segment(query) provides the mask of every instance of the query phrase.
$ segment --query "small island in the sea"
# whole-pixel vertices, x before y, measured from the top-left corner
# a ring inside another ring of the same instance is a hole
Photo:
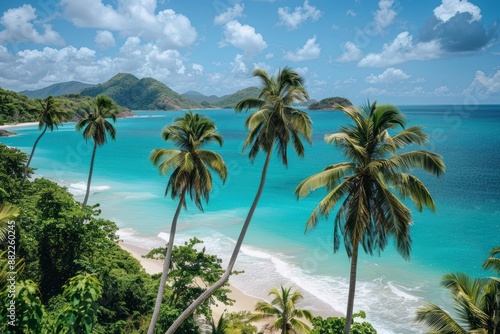
[[[338,104],[339,105],[344,107],[348,106],[352,106],[352,104],[348,99],[341,97],[330,97],[321,100],[318,102],[313,103],[308,106],[309,111],[310,110],[333,110],[337,108],[333,107]]]

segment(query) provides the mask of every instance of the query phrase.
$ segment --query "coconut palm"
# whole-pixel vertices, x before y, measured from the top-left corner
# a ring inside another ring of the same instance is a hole
[[[495,246],[497,247],[493,247],[489,254],[489,257],[485,260],[483,264],[483,268],[487,270],[490,269],[494,271],[495,273],[500,274],[500,246]]]
[[[23,185],[27,176],[32,158],[35,152],[38,143],[47,130],[53,131],[54,127],[57,129],[60,124],[66,119],[67,113],[59,108],[58,104],[55,98],[51,94],[44,100],[38,100],[40,107],[37,118],[39,123],[38,130],[44,129],[40,135],[39,135],[34,144],[32,150],[25,168],[24,175],[20,185]]]
[[[249,116],[245,123],[249,133],[244,143],[243,151],[250,146],[249,157],[253,163],[259,151],[264,151],[266,155],[257,192],[246,218],[225,272],[220,279],[204,292],[185,310],[171,326],[166,333],[172,334],[182,322],[188,316],[205,300],[209,297],[228,280],[233,268],[248,228],[262,193],[272,152],[275,146],[278,156],[286,167],[288,163],[287,154],[288,145],[291,141],[296,152],[300,157],[304,157],[304,148],[301,137],[311,143],[311,127],[312,121],[306,112],[293,108],[292,104],[296,101],[305,101],[309,98],[307,92],[303,86],[303,79],[294,71],[286,67],[278,71],[277,75],[269,77],[265,70],[257,69],[252,74],[261,80],[263,86],[258,98],[248,98],[239,102],[235,108],[237,112],[253,109],[258,109]]]
[[[1,204],[0,205],[0,241],[2,241],[6,240],[9,229],[9,221],[19,215],[19,209],[11,204],[9,203],[3,203]],[[0,188],[0,192],[4,190]]]
[[[116,138],[116,130],[112,124],[106,119],[111,118],[112,122],[116,122],[116,111],[117,107],[111,98],[100,95],[95,98],[92,109],[88,115],[77,123],[76,128],[77,131],[84,129],[83,136],[86,141],[93,138],[94,144],[92,154],[89,174],[87,183],[86,192],[82,206],[84,208],[86,207],[90,191],[90,187],[92,178],[95,156],[97,147],[100,147],[107,142],[107,133],[114,141]]]
[[[271,303],[265,302],[258,302],[254,310],[259,313],[254,313],[250,319],[252,321],[257,321],[265,319],[274,319],[274,321],[267,326],[272,332],[277,331],[281,331],[282,334],[303,333],[310,333],[311,329],[308,325],[299,319],[305,319],[311,322],[313,318],[311,311],[296,308],[296,303],[303,298],[299,291],[291,291],[291,287],[286,288],[281,285],[280,290],[274,288],[270,291],[269,295],[275,296]]]
[[[171,260],[177,221],[181,208],[186,206],[186,194],[188,194],[196,206],[203,211],[202,198],[208,203],[210,193],[212,189],[212,176],[210,170],[214,170],[224,182],[227,176],[227,167],[221,156],[213,151],[201,149],[204,145],[215,142],[222,146],[223,141],[222,137],[218,132],[214,122],[205,116],[188,112],[182,117],[177,118],[172,125],[165,127],[162,131],[162,136],[165,141],[173,143],[177,148],[171,149],[154,149],[150,156],[150,160],[158,167],[161,174],[165,175],[172,170],[166,189],[166,194],[170,192],[172,199],[178,198],[179,202],[172,221],[168,245],[163,265],[163,270],[153,315],[149,328],[148,333],[153,333],[160,309]]]
[[[417,309],[416,321],[425,324],[430,328],[432,333],[443,333],[464,334],[468,333],[487,334],[496,334],[500,333],[500,286],[497,280],[491,279],[487,280],[478,278],[474,279],[463,273],[457,274],[448,274],[443,277],[442,285],[448,289],[452,295],[455,311],[456,319],[438,306],[430,303],[423,307]]]
[[[210,334],[227,334],[228,322],[224,317],[224,312],[220,317],[216,326],[214,319],[212,318],[210,322],[211,327],[211,331]]]
[[[383,251],[387,243],[388,236],[395,236],[397,250],[405,259],[409,259],[411,247],[410,227],[412,223],[411,212],[397,195],[404,199],[410,197],[419,212],[424,206],[434,211],[436,207],[430,193],[419,179],[408,172],[414,169],[421,169],[433,175],[439,176],[444,173],[445,167],[441,157],[437,154],[422,150],[406,150],[402,153],[396,152],[413,144],[422,145],[429,139],[420,126],[405,127],[405,117],[394,105],[378,105],[374,104],[367,104],[360,110],[352,106],[335,106],[352,120],[355,124],[341,127],[340,132],[325,135],[325,141],[338,147],[350,161],[329,165],[322,171],[303,180],[294,191],[299,199],[318,188],[325,187],[328,193],[320,202],[307,221],[306,232],[316,227],[320,215],[327,218],[336,205],[340,203],[334,222],[334,252],[338,251],[340,244],[340,235],[342,235],[347,253],[351,260],[350,277],[345,333],[349,333],[352,317],[355,290],[358,250],[360,243],[366,252],[372,254],[374,250]],[[402,128],[401,132],[396,132],[398,127]]]

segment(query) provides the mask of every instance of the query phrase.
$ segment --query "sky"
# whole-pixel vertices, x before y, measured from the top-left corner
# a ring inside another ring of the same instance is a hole
[[[500,1],[494,0],[193,0],[41,0],[32,1],[0,0],[0,88],[16,91],[40,89],[52,84],[74,80],[93,84],[105,82],[118,73],[131,73],[139,78],[153,77],[179,93],[194,91],[207,95],[222,96],[250,86],[259,86],[260,82],[251,74],[255,68],[262,68],[272,75],[285,66],[292,68],[304,78],[304,84],[311,98],[318,100],[339,95],[358,105],[368,100],[396,104],[500,104]]]

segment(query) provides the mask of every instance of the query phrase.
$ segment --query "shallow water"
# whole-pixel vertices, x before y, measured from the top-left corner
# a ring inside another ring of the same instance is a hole
[[[446,175],[439,179],[419,174],[430,190],[438,206],[437,213],[427,212],[419,213],[411,206],[414,220],[412,260],[406,263],[398,254],[391,243],[380,256],[360,255],[355,310],[364,309],[369,321],[382,333],[418,333],[423,331],[412,324],[416,308],[428,301],[449,307],[450,301],[446,291],[438,285],[441,276],[448,272],[462,271],[477,276],[485,275],[480,266],[492,246],[500,244],[500,172],[500,106],[401,106],[411,124],[421,124],[432,137],[427,148],[443,155],[447,168]],[[293,284],[305,294],[304,304],[317,314],[326,315],[333,310],[344,312],[347,299],[349,263],[344,250],[332,254],[332,221],[321,221],[314,231],[304,234],[305,222],[317,203],[325,194],[322,189],[297,202],[292,191],[301,180],[326,166],[343,160],[341,155],[323,141],[324,134],[335,132],[347,119],[339,112],[312,112],[314,131],[313,145],[306,147],[306,157],[300,160],[290,151],[287,169],[276,158],[272,159],[264,191],[235,268],[246,272],[231,278],[232,283],[249,294],[264,298],[271,288],[283,284]],[[153,148],[167,147],[160,137],[161,129],[184,112],[140,111],[137,117],[117,120],[117,140],[109,142],[97,151],[92,188],[89,204],[100,203],[105,217],[116,221],[121,229],[121,238],[137,245],[151,247],[162,244],[159,234],[165,237],[177,202],[164,195],[167,178],[160,175],[147,158]],[[204,214],[188,203],[188,210],[181,213],[177,245],[194,236],[204,240],[208,250],[227,261],[257,188],[264,157],[261,153],[252,165],[241,151],[246,132],[244,128],[245,114],[237,114],[230,110],[199,110],[215,120],[225,140],[223,147],[210,146],[224,157],[229,169],[229,177],[224,185],[217,179]],[[74,124],[68,123],[55,132],[46,134],[40,142],[32,162],[37,174],[57,181],[67,187],[79,200],[83,200],[92,146],[74,131]],[[29,152],[38,132],[36,127],[15,128],[19,136],[0,139],[4,143]]]

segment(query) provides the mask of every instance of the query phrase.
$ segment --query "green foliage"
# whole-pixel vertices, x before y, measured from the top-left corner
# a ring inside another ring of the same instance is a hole
[[[173,265],[167,280],[170,282],[171,291],[168,302],[168,305],[182,311],[194,300],[209,286],[216,282],[224,272],[221,266],[222,260],[215,255],[211,255],[207,254],[205,248],[199,249],[195,247],[204,243],[196,238],[192,238],[182,246],[174,246],[172,258]],[[222,288],[217,290],[213,297],[208,299],[196,310],[196,314],[202,314],[207,318],[211,318],[211,311],[210,306],[215,305],[217,301],[230,306],[234,301],[226,295],[231,291],[227,288]]]
[[[224,318],[227,324],[226,329],[226,334],[257,334],[258,328],[250,323],[251,312],[245,311],[241,311],[239,312],[235,312],[224,314]]]
[[[37,103],[34,99],[30,99],[23,95],[16,93],[12,91],[5,90],[0,88],[0,115],[3,123],[8,123],[27,122],[31,122],[36,121],[36,112],[33,111],[37,108]]]
[[[178,317],[181,313],[182,309],[175,308],[169,305],[161,305],[160,311],[157,323],[155,330],[155,334],[159,334],[164,333],[169,327]],[[196,334],[200,333],[199,327],[195,321],[193,317],[189,317],[176,331],[176,334]]]
[[[352,103],[347,99],[342,97],[331,97],[323,99],[321,101],[313,103],[308,106],[308,109],[313,110],[331,110],[336,109],[335,105],[339,105],[345,107],[352,107]]]
[[[97,278],[89,274],[78,275],[70,279],[62,295],[67,299],[68,303],[57,318],[55,322],[55,330],[59,333],[83,333],[90,334],[96,322],[96,313],[99,306],[97,302],[101,295],[102,291],[102,287]]]
[[[41,89],[30,91],[23,91],[19,93],[27,96],[31,98],[38,98],[42,99],[47,97],[50,95],[57,96],[61,96],[69,94],[73,94],[74,95],[78,93],[82,90],[89,87],[93,87],[95,85],[74,81],[67,82],[61,83],[51,85],[47,87]]]
[[[119,73],[105,83],[89,88],[83,90],[81,94],[87,96],[92,96],[105,95],[111,98],[118,104],[126,107],[132,110],[172,110],[200,108],[200,105],[181,96],[162,83],[152,78],[144,78],[140,80],[131,74]]]
[[[0,193],[0,204],[8,202],[15,204],[18,203],[21,196],[21,183],[27,158],[26,154],[15,148],[10,148],[0,142],[0,183],[2,190]],[[28,174],[31,174],[32,170],[29,170]]]
[[[242,100],[249,98],[257,98],[262,90],[258,87],[250,87],[243,89],[229,95],[221,97],[220,99],[211,103],[214,106],[221,108],[233,108]]]
[[[314,317],[312,322],[313,328],[311,334],[343,334],[346,320],[345,317],[329,317],[325,319],[321,317]],[[376,334],[377,332],[373,326],[369,323],[364,321],[360,322],[353,321],[351,328],[351,334]],[[353,315],[353,320],[357,317],[364,319],[366,318],[365,312],[361,311],[358,313]]]

